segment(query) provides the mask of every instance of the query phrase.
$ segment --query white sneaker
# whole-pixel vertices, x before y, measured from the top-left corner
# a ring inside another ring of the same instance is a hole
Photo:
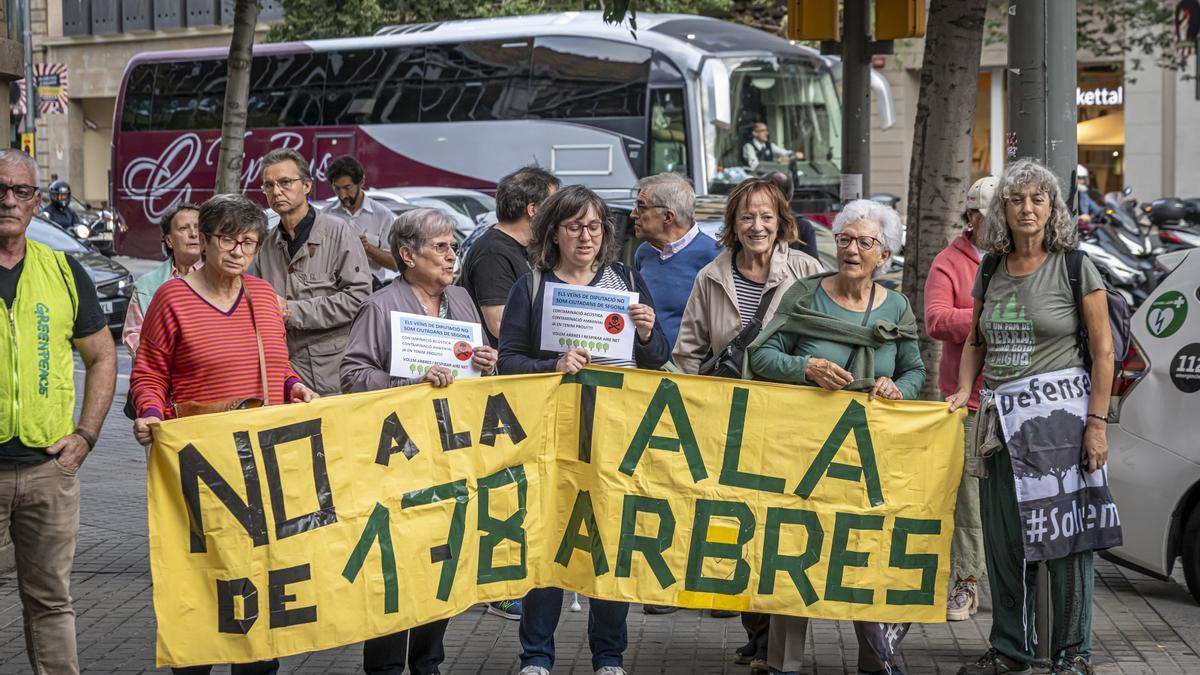
[[[595,671],[595,675],[627,675],[626,671],[623,667],[615,666],[605,666]]]
[[[542,666],[524,666],[519,672],[518,675],[550,675],[550,671]]]
[[[972,614],[972,607],[977,608],[978,598],[977,584],[974,578],[957,580],[947,599],[947,621],[964,621],[969,619]]]

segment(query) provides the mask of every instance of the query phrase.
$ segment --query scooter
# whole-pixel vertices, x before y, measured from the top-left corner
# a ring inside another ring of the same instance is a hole
[[[1157,230],[1158,240],[1163,251],[1172,251],[1200,247],[1200,217],[1194,224],[1188,222],[1188,215],[1200,216],[1200,213],[1191,214],[1185,201],[1175,198],[1162,198],[1142,207],[1147,219]],[[1200,200],[1189,200],[1195,202],[1194,211],[1200,211]]]
[[[1123,295],[1131,307],[1135,307],[1147,299],[1153,286],[1148,286],[1146,272],[1128,263],[1110,252],[1098,243],[1094,237],[1087,237],[1080,240],[1078,249],[1086,253],[1106,281],[1117,291]]]

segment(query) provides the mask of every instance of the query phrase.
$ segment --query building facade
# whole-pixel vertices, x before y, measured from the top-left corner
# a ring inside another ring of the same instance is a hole
[[[109,203],[111,151],[115,103],[127,62],[136,54],[149,51],[229,47],[234,0],[33,0],[34,62],[65,65],[68,78],[69,102],[65,113],[42,113],[37,120],[36,154],[46,176],[56,175],[70,183],[76,196],[96,206]],[[273,0],[261,0],[256,42],[265,39],[268,22],[282,19],[282,7]]]

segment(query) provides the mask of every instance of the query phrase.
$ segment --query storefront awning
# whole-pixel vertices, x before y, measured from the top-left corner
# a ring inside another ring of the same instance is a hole
[[[1109,114],[1083,121],[1077,124],[1077,145],[1082,146],[1088,145],[1111,146],[1123,146],[1125,142],[1123,112],[1114,112]]]

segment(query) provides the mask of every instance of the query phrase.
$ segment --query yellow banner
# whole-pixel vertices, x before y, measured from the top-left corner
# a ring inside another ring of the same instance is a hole
[[[258,660],[345,645],[457,614],[479,602],[519,597],[532,587],[557,586],[592,597],[699,608],[715,607],[836,619],[944,622],[953,513],[963,460],[962,414],[947,414],[944,403],[869,401],[864,394],[634,370],[595,368],[570,377],[556,374],[462,380],[443,390],[423,385],[328,398],[320,401],[170,421],[156,425],[148,482],[158,664],[175,666]]]

